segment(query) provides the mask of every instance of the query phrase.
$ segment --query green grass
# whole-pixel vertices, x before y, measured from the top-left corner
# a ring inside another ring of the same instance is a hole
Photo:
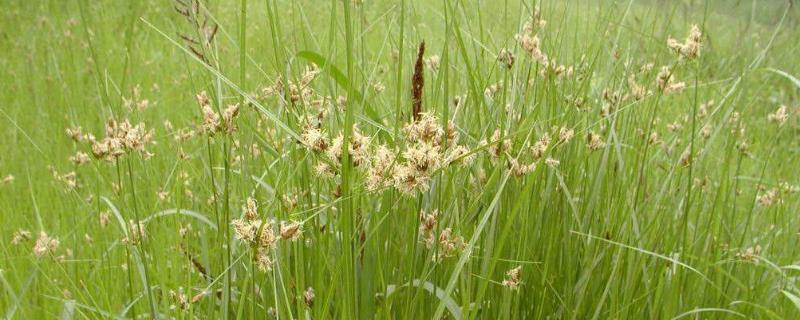
[[[178,1],[4,1],[0,23],[0,178],[13,176],[0,184],[0,316],[11,319],[90,318],[316,319],[539,318],[592,319],[795,319],[800,317],[800,214],[798,160],[800,156],[800,10],[784,1],[308,1],[207,1],[187,18],[175,11]],[[402,151],[419,146],[403,128],[412,118],[411,84],[418,45],[425,40],[425,58],[439,57],[439,68],[424,68],[423,108],[445,129],[451,120],[459,140],[443,139],[425,143],[466,147],[474,161],[466,166],[446,165],[429,167],[427,186],[405,194],[389,183],[370,191],[366,171],[378,161],[359,162],[364,150],[345,148],[340,158],[313,151],[297,141],[318,123],[331,151],[334,138],[367,137],[366,155],[372,157],[383,143],[392,151],[392,168],[406,164]],[[77,127],[101,140],[111,118],[153,128],[152,158],[134,150],[112,162],[94,158],[79,166],[68,160],[78,151],[92,155],[91,143],[72,141],[64,130]],[[248,197],[258,202],[259,233],[278,232],[281,222],[303,222],[303,233],[296,241],[281,239],[261,249],[235,237],[234,219],[242,218]],[[547,24],[538,31],[543,52],[573,72],[557,77],[524,51],[515,38],[538,5]],[[235,132],[200,133],[204,115],[195,97],[207,91],[212,111],[222,114],[229,105],[240,105]],[[683,41],[694,23],[703,31],[701,55],[695,60],[680,59],[666,46],[669,36]],[[270,97],[261,93],[279,79],[297,84],[313,63],[320,70],[300,100],[285,89]],[[655,82],[662,65],[687,86],[677,93],[662,94]],[[33,250],[41,231],[60,241],[58,247],[38,257]],[[420,229],[420,212],[439,212],[431,235]],[[631,76],[649,92],[641,100],[612,98],[632,94]],[[507,271],[521,266],[519,289],[509,288]],[[510,69],[496,60],[504,47],[516,57]],[[509,163],[536,164],[532,172],[516,176]],[[314,169],[321,163],[338,169],[335,178],[325,178]],[[271,270],[261,271],[255,259],[263,250],[272,261]],[[546,135],[551,140],[539,158],[531,148]],[[785,123],[770,120],[781,105],[787,106]],[[447,228],[464,242],[437,241]],[[492,158],[502,139],[510,139],[512,148]],[[559,142],[560,127],[574,129],[573,139]],[[125,107],[130,99],[149,101],[144,110]],[[594,150],[588,147],[590,133],[605,142]],[[30,239],[11,242],[21,229],[30,232]],[[185,130],[197,131],[189,140],[175,139]],[[146,237],[134,241],[141,221]],[[502,82],[491,96],[484,91]],[[313,304],[304,296],[313,287]]]

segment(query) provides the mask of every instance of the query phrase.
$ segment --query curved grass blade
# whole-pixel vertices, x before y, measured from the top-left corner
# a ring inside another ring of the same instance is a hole
[[[788,73],[785,72],[781,70],[771,68],[767,68],[767,70],[782,76],[786,78],[792,82],[799,90],[800,88],[800,79],[797,78]]]
[[[456,319],[461,319],[462,314],[461,309],[455,301],[450,296],[445,294],[445,290],[435,286],[434,284],[428,281],[422,281],[418,279],[413,279],[413,280],[404,284],[399,286],[395,285],[388,285],[385,294],[386,299],[398,290],[409,286],[420,287],[434,295],[444,304],[455,320]]]
[[[784,290],[782,290],[782,292],[794,305],[797,309],[799,312],[800,310],[800,297],[788,291]]]
[[[172,208],[174,209],[169,209],[158,212],[142,220],[142,223],[147,223],[152,220],[156,218],[172,215],[182,215],[194,218],[203,223],[204,223],[213,229],[217,230],[217,225],[200,213],[193,211],[184,209]]]
[[[692,315],[707,312],[719,312],[731,314],[743,318],[747,317],[743,314],[731,310],[720,308],[698,308],[685,312],[677,316],[672,318],[672,320],[676,320],[682,318]]]

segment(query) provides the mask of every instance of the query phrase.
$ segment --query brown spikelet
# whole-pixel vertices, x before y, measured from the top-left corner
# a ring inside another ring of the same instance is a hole
[[[213,280],[213,277],[208,273],[206,268],[182,245],[181,244],[180,248],[182,252],[190,261],[195,268],[205,279],[209,281]]]
[[[218,25],[211,20],[207,14],[201,11],[201,5],[200,0],[175,0],[174,9],[190,23],[194,30],[188,34],[178,33],[178,36],[185,41],[188,48],[195,56],[207,64],[210,64],[208,58],[203,52],[208,51],[218,31]],[[191,36],[195,34],[198,36]]]
[[[413,120],[417,122],[420,118],[420,115],[422,111],[422,96],[424,83],[423,66],[423,57],[425,49],[425,43],[423,40],[420,44],[418,51],[417,58],[412,79],[412,92]]]

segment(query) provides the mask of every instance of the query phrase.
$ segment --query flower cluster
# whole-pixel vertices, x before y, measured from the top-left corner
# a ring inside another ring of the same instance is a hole
[[[317,75],[321,72],[316,65],[312,64],[306,68],[299,81],[288,81],[288,85],[286,84],[282,77],[278,77],[276,81],[273,84],[262,89],[262,94],[264,97],[279,96],[287,95],[291,103],[295,104],[303,102],[311,102],[312,98],[314,95],[314,91],[310,85]]]
[[[682,58],[689,60],[697,58],[700,54],[701,45],[702,39],[702,33],[697,25],[692,25],[690,32],[685,41],[682,43],[675,39],[670,37],[667,41],[667,46],[671,49]]]
[[[532,16],[530,20],[526,22],[521,33],[515,35],[515,39],[526,52],[533,58],[543,64],[548,64],[548,56],[541,51],[540,37],[537,34],[539,30],[543,29],[546,25],[546,20],[541,19],[541,14],[539,8],[535,8]]]
[[[134,152],[142,154],[145,159],[148,159],[154,155],[146,150],[146,146],[153,143],[153,130],[147,130],[144,123],[133,125],[128,119],[118,122],[114,119],[110,119],[106,122],[105,131],[105,138],[98,140],[93,135],[88,135],[87,139],[91,145],[91,149],[93,156],[97,159],[101,159],[109,161],[113,161],[124,155]]]
[[[405,194],[411,194],[418,191],[427,191],[430,178],[434,172],[451,164],[467,165],[475,158],[464,145],[458,145],[458,133],[453,123],[449,123],[446,129],[442,128],[437,117],[430,113],[421,113],[419,119],[406,124],[403,129],[404,139],[403,149],[390,149],[386,144],[373,146],[369,138],[362,133],[356,125],[347,144],[344,139],[341,133],[329,143],[322,129],[312,126],[306,126],[301,134],[300,143],[309,151],[325,155],[325,159],[321,159],[315,167],[316,174],[323,177],[335,177],[339,172],[342,160],[343,148],[347,146],[352,164],[365,174],[365,185],[368,191],[375,191],[387,187],[393,187]]]
[[[422,210],[419,215],[420,223],[419,229],[419,233],[423,243],[425,244],[427,248],[431,248],[435,241],[435,235],[436,227],[438,223],[438,210],[434,210],[429,213]]]
[[[42,257],[46,255],[54,255],[59,246],[60,242],[57,238],[51,237],[43,231],[41,231],[34,245],[33,250],[34,255],[38,257]]]
[[[518,290],[522,283],[521,276],[521,272],[522,266],[518,266],[512,269],[511,269],[506,272],[506,276],[507,278],[502,281],[502,285],[512,290]]]
[[[769,114],[767,119],[771,122],[777,123],[780,127],[781,126],[785,123],[788,118],[789,115],[787,106],[783,105],[782,105],[774,112]]]
[[[540,9],[536,7],[530,19],[524,25],[521,32],[513,37],[526,53],[543,67],[540,71],[540,75],[543,76],[550,74],[554,75],[558,77],[564,74],[571,75],[574,71],[574,67],[567,67],[557,63],[556,59],[547,55],[542,49],[541,40],[538,34],[546,25],[546,20],[542,20]],[[509,68],[513,65],[513,56],[504,55],[502,50],[498,57],[501,62]]]
[[[674,73],[666,66],[662,66],[657,76],[656,81],[658,88],[665,94],[669,94],[680,91],[685,88],[686,84],[683,82],[679,82],[675,80]]]
[[[132,97],[128,98],[126,97],[122,97],[123,101],[123,105],[129,110],[132,111],[136,110],[138,111],[142,111],[146,109],[150,106],[150,100],[141,98],[141,89],[139,85],[136,85],[132,90]]]
[[[11,244],[14,245],[20,244],[20,243],[28,241],[32,239],[32,235],[30,231],[23,229],[17,229],[19,230],[15,231],[12,237]]]
[[[435,171],[452,163],[467,164],[473,159],[468,154],[466,147],[458,145],[458,133],[453,124],[449,124],[446,130],[441,127],[438,118],[431,113],[422,113],[419,119],[405,125],[403,129],[405,136],[405,150],[401,152],[403,161],[397,161],[393,173],[393,186],[398,190],[406,194],[410,194],[416,191],[427,191],[430,178]]]
[[[271,253],[279,240],[295,241],[300,238],[303,232],[303,226],[301,222],[292,221],[288,222],[281,222],[276,235],[274,228],[275,223],[259,219],[258,208],[256,201],[252,198],[248,198],[242,208],[243,217],[231,220],[234,231],[234,235],[236,239],[245,243],[256,250],[254,260],[257,266],[260,270],[265,272],[272,269],[273,262]]]
[[[196,95],[197,102],[200,106],[203,117],[203,122],[201,126],[201,131],[209,136],[214,136],[216,133],[221,132],[228,134],[232,133],[238,130],[235,120],[239,114],[240,108],[238,104],[230,105],[223,110],[221,114],[216,111],[213,107],[207,93],[203,91]]]
[[[132,245],[140,245],[147,236],[146,229],[146,225],[144,221],[137,222],[129,219],[128,226],[128,232],[127,236],[122,239],[122,243]]]

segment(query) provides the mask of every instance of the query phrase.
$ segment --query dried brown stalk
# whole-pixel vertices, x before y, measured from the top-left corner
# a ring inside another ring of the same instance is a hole
[[[424,82],[423,65],[424,65],[423,58],[424,53],[425,49],[425,43],[426,42],[422,41],[419,46],[414,72],[412,79],[412,92],[413,120],[418,121],[422,112],[422,98]]]

